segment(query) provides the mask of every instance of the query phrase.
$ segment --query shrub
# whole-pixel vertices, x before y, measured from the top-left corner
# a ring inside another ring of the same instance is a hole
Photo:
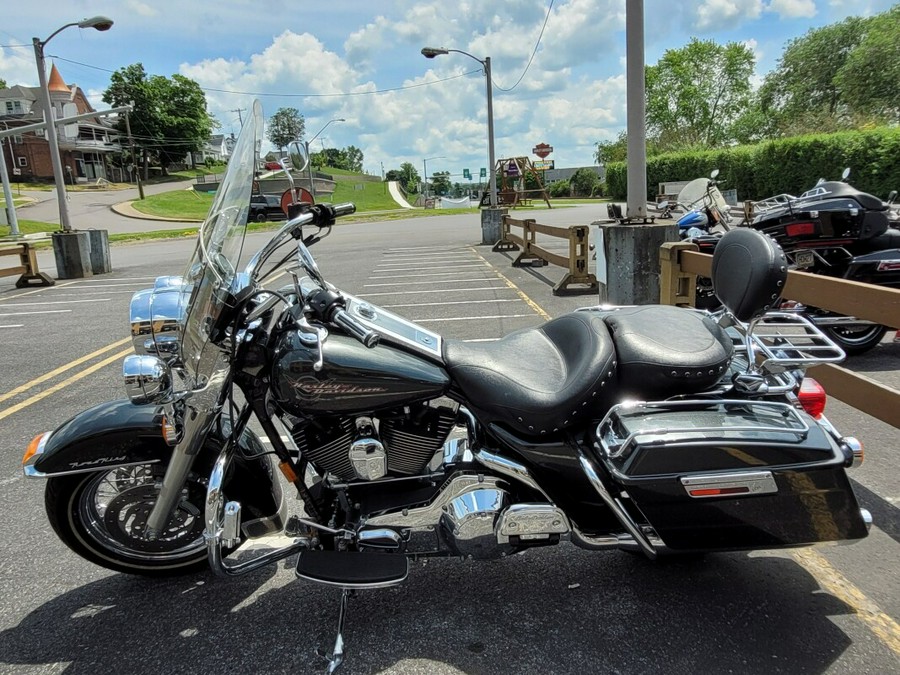
[[[690,180],[707,175],[717,167],[727,188],[736,189],[739,199],[760,199],[784,192],[798,194],[812,187],[819,178],[838,180],[844,167],[852,167],[850,180],[856,188],[883,197],[892,189],[900,189],[900,128],[880,128],[872,130],[807,135],[724,149],[668,153],[650,158],[647,163],[647,197],[654,200],[660,182]],[[625,199],[627,194],[627,168],[625,162],[614,162],[606,166],[607,186],[610,194],[617,199]]]

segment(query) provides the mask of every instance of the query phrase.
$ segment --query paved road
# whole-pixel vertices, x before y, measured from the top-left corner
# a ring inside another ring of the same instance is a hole
[[[837,427],[864,440],[868,462],[852,474],[863,504],[876,515],[871,537],[854,546],[817,548],[810,551],[718,554],[699,562],[655,565],[624,554],[586,552],[568,545],[535,551],[493,564],[440,559],[414,565],[408,583],[394,589],[362,593],[349,607],[347,673],[799,673],[883,673],[900,671],[900,602],[897,450],[900,432],[833,401],[828,412]],[[113,248],[114,274],[26,292],[0,284],[0,324],[21,326],[0,329],[0,500],[7,543],[0,555],[0,673],[244,673],[317,672],[322,666],[311,653],[315,645],[330,647],[339,593],[296,580],[289,566],[277,566],[237,580],[223,581],[208,575],[153,582],[105,572],[72,555],[53,535],[42,512],[42,484],[22,479],[17,462],[28,439],[90,405],[121,395],[119,371],[130,295],[160,274],[180,273],[193,244],[186,241],[166,241]],[[489,339],[591,302],[591,297],[553,298],[548,290],[561,274],[553,268],[510,268],[510,258],[481,246],[477,217],[465,216],[340,226],[313,250],[326,277],[341,288],[415,319],[445,335],[466,339]],[[851,366],[898,388],[897,361],[900,345],[886,343]],[[603,214],[569,209],[539,213],[540,222],[584,222]],[[65,369],[13,396],[8,393],[58,368]],[[253,235],[247,248],[257,247],[265,235]]]
[[[166,223],[162,221],[131,221],[114,212],[111,208],[113,204],[138,199],[139,195],[136,187],[123,190],[72,191],[68,193],[69,197],[68,206],[70,221],[74,229],[107,229],[111,233],[141,231],[172,228],[184,225],[177,223]],[[33,190],[20,193],[35,200],[32,204],[19,208],[16,217],[23,219],[54,223],[59,223],[59,207],[55,190],[51,191],[37,191]],[[144,188],[145,196],[180,189],[190,189],[194,181],[183,181],[148,185]]]

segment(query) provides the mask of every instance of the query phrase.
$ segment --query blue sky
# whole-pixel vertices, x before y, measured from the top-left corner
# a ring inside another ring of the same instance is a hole
[[[63,24],[100,14],[116,21],[108,32],[70,28],[57,35],[46,47],[66,81],[81,86],[98,109],[111,71],[140,61],[150,74],[190,76],[206,90],[209,106],[225,133],[240,131],[238,112],[258,96],[268,116],[281,107],[295,107],[306,117],[308,138],[333,118],[347,121],[331,124],[320,137],[329,148],[354,144],[364,151],[366,170],[375,174],[409,160],[420,170],[428,157],[428,172],[474,170],[487,164],[485,82],[477,62],[455,53],[427,61],[419,52],[423,46],[445,46],[492,58],[497,157],[528,155],[535,143],[550,143],[557,167],[591,165],[595,142],[614,138],[625,125],[625,0],[554,0],[544,0],[448,1],[416,0],[335,0],[330,3],[295,0],[199,2],[195,0],[48,0],[32,3],[7,1],[0,17],[0,77],[10,84],[37,85],[31,38],[44,39]],[[645,0],[646,64],[654,64],[666,49],[682,47],[691,38],[746,42],[757,56],[757,77],[773,69],[787,40],[847,16],[877,13],[891,7],[891,0]],[[533,61],[525,72],[546,18],[546,25]]]

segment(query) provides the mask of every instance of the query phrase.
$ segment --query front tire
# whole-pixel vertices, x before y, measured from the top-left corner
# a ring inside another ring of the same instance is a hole
[[[837,345],[841,347],[848,356],[858,355],[868,351],[877,346],[881,341],[887,330],[886,326],[865,324],[854,326],[832,326],[824,327],[824,331]]]
[[[204,526],[205,480],[198,474],[191,473],[168,526],[158,539],[150,540],[143,536],[147,518],[157,497],[165,467],[158,465],[139,465],[83,474],[49,478],[45,494],[45,505],[51,526],[63,542],[78,555],[96,564],[119,572],[149,576],[175,576],[195,573],[207,568],[207,554],[203,536]]]

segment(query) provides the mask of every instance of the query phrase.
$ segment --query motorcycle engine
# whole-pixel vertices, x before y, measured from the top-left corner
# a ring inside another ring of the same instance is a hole
[[[420,474],[445,442],[457,419],[457,409],[432,402],[416,404],[381,412],[377,417],[359,416],[315,419],[297,421],[291,428],[291,435],[302,456],[309,460],[320,473],[329,473],[344,480],[375,480],[386,475],[401,476]]]

